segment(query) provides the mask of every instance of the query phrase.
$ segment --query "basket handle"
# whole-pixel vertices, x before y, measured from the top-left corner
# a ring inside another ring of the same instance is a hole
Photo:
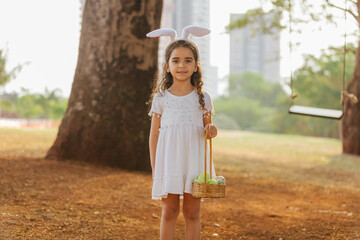
[[[207,176],[206,171],[207,173],[206,168],[207,170],[206,166],[207,148],[207,140],[208,130],[206,130],[205,133],[205,156],[204,163],[205,161],[205,166],[204,170],[205,176],[204,181],[206,185],[207,183],[206,178]],[[212,140],[211,138],[209,139],[210,145],[210,179],[212,179],[212,167],[213,163],[212,154]]]

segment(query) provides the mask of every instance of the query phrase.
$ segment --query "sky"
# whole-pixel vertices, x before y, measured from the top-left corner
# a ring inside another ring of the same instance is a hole
[[[22,87],[28,89],[32,93],[43,93],[46,87],[50,90],[57,88],[61,89],[63,96],[68,97],[70,93],[76,66],[80,33],[80,4],[78,0],[0,0],[1,5],[0,12],[0,49],[8,48],[8,65],[6,69],[10,70],[18,64],[25,64],[22,70],[14,80],[5,86],[5,89],[0,89],[0,93],[4,91],[9,92],[15,91],[20,93]],[[219,80],[229,73],[229,35],[225,33],[225,26],[229,23],[230,13],[243,13],[252,8],[259,6],[259,2],[255,0],[251,1],[245,0],[210,0],[210,28],[212,32],[210,36],[210,64],[217,67]],[[300,36],[291,36],[292,41],[301,40],[302,44],[300,48],[292,53],[290,59],[288,44],[289,36],[288,31],[283,31],[280,40],[281,49],[280,76],[285,77],[290,76],[290,70],[302,66],[302,54],[307,53],[318,54],[321,48],[325,48],[329,45],[339,45],[343,44],[341,19],[338,28],[330,27],[321,32],[305,28]]]
[[[22,87],[30,90],[30,92],[44,92],[46,87],[51,90],[59,87],[62,91],[63,96],[69,96],[75,71],[77,60],[80,31],[80,6],[79,1],[73,0],[0,0],[1,4],[0,13],[0,49],[8,48],[8,60],[9,62],[8,71],[19,64],[27,63],[19,74],[17,78],[5,86],[5,91],[9,92],[13,91],[20,92]]]

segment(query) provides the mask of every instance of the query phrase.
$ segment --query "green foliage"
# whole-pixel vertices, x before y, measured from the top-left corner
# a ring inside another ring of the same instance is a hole
[[[32,94],[26,89],[22,88],[20,96],[17,94],[4,94],[1,98],[1,109],[2,115],[14,115],[21,118],[34,119],[42,118],[49,119],[61,119],[65,113],[68,104],[68,100],[60,95],[61,90],[57,89],[50,91],[45,87],[45,94]]]
[[[250,72],[245,72],[241,74],[234,74],[230,76],[229,83],[229,93],[230,97],[235,97],[239,96],[254,100],[255,101],[259,101],[259,104],[267,106],[274,106],[276,101],[277,101],[276,96],[279,94],[285,95],[284,91],[278,83],[269,82],[265,82],[261,74],[257,74]]]
[[[16,104],[16,113],[23,117],[28,119],[32,119],[35,118],[41,114],[42,110],[40,106],[35,103],[36,97],[36,95],[28,94],[27,94],[17,99]]]
[[[11,101],[6,99],[5,100],[1,100],[0,103],[0,109],[4,109],[5,111],[10,112],[13,110],[13,105]]]
[[[271,124],[273,132],[277,133],[296,134],[316,136],[324,137],[328,137],[339,138],[339,121],[328,119],[297,115],[291,114],[288,113],[289,103],[289,98],[285,98],[281,99],[281,103],[279,103],[279,107],[280,106],[273,116],[271,120]]]
[[[240,128],[237,122],[232,118],[224,114],[216,114],[216,116],[214,119],[214,123],[217,127],[221,129],[232,130],[239,130]]]
[[[23,65],[19,65],[9,71],[6,71],[7,57],[7,51],[0,49],[0,86],[4,86],[17,76],[16,75],[22,70]]]
[[[217,99],[214,103],[217,113],[221,116],[226,116],[227,119],[231,119],[236,122],[240,129],[254,131],[274,131],[274,126],[272,126],[272,119],[278,108],[277,103],[280,98],[286,98],[286,95],[279,84],[270,82],[265,82],[262,75],[249,72],[230,76],[229,85],[229,96]],[[214,121],[216,124],[216,116]]]
[[[312,55],[305,56],[305,62],[302,68],[298,69],[294,74],[294,79],[293,83],[294,93],[296,93],[300,96],[294,101],[301,105],[309,105],[317,107],[337,109],[341,109],[341,105],[340,101],[341,97],[341,93],[343,86],[343,49],[331,47],[328,51],[322,51],[321,56],[317,58]],[[350,53],[355,51],[355,47],[353,44],[349,44],[348,49],[350,54],[346,54],[346,60],[345,83],[347,83],[351,77],[355,66],[355,55]]]
[[[277,3],[275,4],[273,9],[266,13],[262,8],[257,8],[248,10],[242,17],[236,20],[230,22],[230,24],[226,27],[226,31],[229,32],[234,29],[243,28],[249,25],[253,28],[252,29],[253,35],[260,31],[267,34],[272,34],[274,29],[282,29],[287,27],[280,23],[283,16],[282,9],[283,5],[282,1],[276,1]],[[274,16],[270,18],[269,16]]]

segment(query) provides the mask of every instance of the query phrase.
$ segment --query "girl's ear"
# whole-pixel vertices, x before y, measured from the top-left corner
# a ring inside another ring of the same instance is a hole
[[[198,70],[198,65],[196,63],[194,71],[195,72],[199,71]]]
[[[170,72],[168,64],[165,64],[165,67],[168,74]]]

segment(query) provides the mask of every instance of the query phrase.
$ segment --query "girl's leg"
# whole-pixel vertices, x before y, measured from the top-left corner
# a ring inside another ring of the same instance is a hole
[[[168,198],[162,198],[162,213],[160,229],[160,239],[163,240],[167,240],[174,239],[175,235],[175,231],[176,221],[179,214],[180,203],[179,198],[179,194],[168,194]]]
[[[184,192],[183,209],[183,213],[185,220],[185,224],[186,240],[199,240],[200,238],[200,203],[201,199],[199,198],[194,198],[191,194],[185,193]]]

